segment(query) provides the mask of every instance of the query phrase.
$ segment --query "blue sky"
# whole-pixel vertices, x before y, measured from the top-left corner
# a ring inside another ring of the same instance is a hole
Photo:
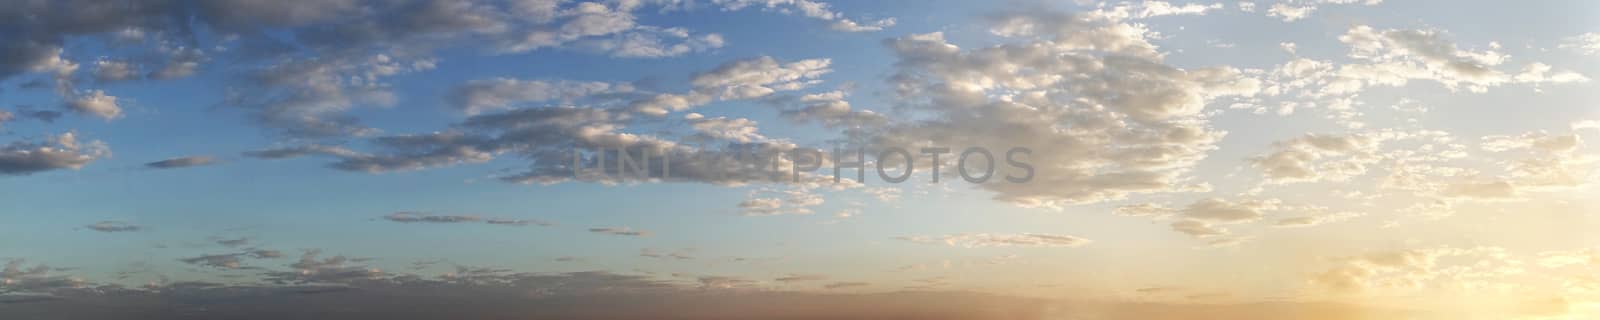
[[[1486,297],[1548,296],[1563,301],[1563,313],[1540,319],[1582,318],[1600,309],[1600,294],[1571,288],[1583,272],[1559,257],[1592,257],[1597,155],[1587,146],[1599,129],[1593,77],[1600,73],[1596,4],[1580,1],[1539,3],[1358,1],[1210,2],[726,1],[315,1],[287,4],[223,1],[202,4],[153,0],[117,5],[88,2],[28,2],[1,10],[0,67],[0,257],[14,265],[0,294],[102,297],[85,283],[156,293],[192,280],[238,287],[329,286],[403,288],[414,279],[454,284],[470,268],[502,268],[489,274],[604,272],[678,285],[772,292],[883,294],[911,291],[964,292],[1082,301],[1189,303],[1336,302],[1367,306],[1449,306]],[[571,150],[601,147],[655,148],[688,160],[706,145],[828,148],[841,139],[870,147],[1032,148],[1037,180],[973,185],[946,174],[939,184],[921,170],[908,183],[888,184],[869,172],[862,183],[833,184],[829,164],[795,184],[708,175],[726,169],[682,162],[683,175],[663,180],[598,183],[561,175]],[[1482,316],[1523,308],[1486,302]],[[455,218],[449,223],[409,222],[406,217]],[[365,278],[316,278],[356,270]],[[61,270],[27,274],[26,267],[43,265]],[[354,260],[310,265],[332,255]]]

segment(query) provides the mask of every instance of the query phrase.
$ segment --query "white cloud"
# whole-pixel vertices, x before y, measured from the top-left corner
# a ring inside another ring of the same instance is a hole
[[[1586,55],[1600,55],[1600,33],[1591,32],[1565,38],[1559,46],[1561,48],[1571,50]]]
[[[100,90],[92,90],[87,93],[78,95],[65,102],[65,106],[67,109],[80,114],[90,115],[108,120],[119,118],[122,114],[122,109],[118,104],[118,97],[108,95]]]
[[[696,91],[717,96],[722,99],[745,99],[762,97],[781,91],[801,89],[820,82],[817,78],[830,72],[831,59],[811,59],[782,63],[771,57],[764,56],[755,58],[740,60],[725,64],[715,69],[695,75],[691,81]]]

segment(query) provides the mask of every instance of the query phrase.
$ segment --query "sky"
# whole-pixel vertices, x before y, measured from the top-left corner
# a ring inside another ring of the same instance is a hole
[[[1437,2],[1388,0],[1189,1],[1060,1],[568,0],[58,1],[13,0],[0,3],[0,292],[0,316],[22,319],[897,319],[1590,319],[1600,316],[1600,240],[1595,236],[1600,157],[1589,143],[1600,138],[1600,2]],[[622,156],[643,158],[647,177],[617,174]],[[863,178],[843,166],[859,153]],[[968,179],[987,166],[995,170],[985,182]],[[767,162],[725,157],[743,151]]]

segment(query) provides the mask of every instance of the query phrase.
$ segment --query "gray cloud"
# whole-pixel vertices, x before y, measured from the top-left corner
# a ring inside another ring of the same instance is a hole
[[[222,238],[224,239],[216,239],[215,242],[220,245],[231,248],[236,247],[244,246],[250,243],[251,239],[247,238],[228,239]]]
[[[146,163],[145,166],[149,168],[160,169],[170,169],[210,165],[215,163],[215,158],[208,156],[187,156],[183,157],[169,159]]]
[[[222,269],[244,269],[249,267],[244,266],[241,258],[247,255],[243,253],[231,253],[229,254],[210,254],[187,258],[178,259],[180,262],[200,266]]]
[[[0,145],[0,175],[26,175],[46,171],[64,169],[78,169],[92,162],[109,154],[109,149],[97,141],[80,143],[74,133],[65,133],[43,142],[15,142],[5,145]]]
[[[413,212],[396,212],[380,217],[384,220],[403,223],[439,223],[443,224],[454,223],[483,223],[492,225],[513,226],[524,226],[528,225],[547,226],[551,226],[555,223],[534,219],[485,218],[477,216],[463,215],[435,215]]]
[[[476,216],[444,215],[432,215],[409,212],[396,212],[382,217],[383,219],[394,222],[409,223],[423,222],[428,223],[451,223],[474,222],[482,221],[482,219]]]
[[[131,232],[143,230],[143,227],[119,221],[102,221],[96,223],[85,226],[85,227],[95,231],[112,233],[113,232]]]
[[[90,1],[72,0],[64,2],[31,2],[0,9],[0,38],[14,39],[0,46],[0,80],[33,73],[51,76],[67,111],[109,119],[122,116],[117,97],[97,89],[78,90],[74,78],[81,68],[100,83],[143,79],[164,80],[188,77],[208,68],[213,61],[226,60],[242,81],[232,83],[224,104],[246,110],[252,121],[291,137],[324,138],[370,135],[377,131],[363,125],[348,110],[393,104],[401,97],[389,89],[386,80],[397,75],[430,70],[438,62],[433,54],[440,48],[466,48],[492,54],[521,53],[536,50],[566,48],[625,58],[662,58],[714,50],[727,44],[721,35],[674,27],[641,24],[640,12],[664,14],[694,10],[696,6],[673,2],[637,2],[433,0],[384,2],[327,0],[268,3],[232,0],[193,2],[173,0],[144,0],[115,5]],[[892,17],[863,23],[848,19],[824,3],[808,1],[763,4],[718,1],[709,7],[732,11],[755,7],[830,21],[835,30],[868,31],[894,25]],[[68,51],[68,41],[82,41],[121,48],[126,54],[80,63],[81,53]],[[216,37],[196,36],[196,29],[207,30]],[[471,111],[486,105],[467,101]]]
[[[622,236],[632,236],[639,237],[652,235],[649,231],[637,230],[627,227],[597,227],[588,229],[588,232]]]

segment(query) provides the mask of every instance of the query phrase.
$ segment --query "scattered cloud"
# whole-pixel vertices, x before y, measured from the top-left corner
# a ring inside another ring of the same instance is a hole
[[[110,233],[123,232],[134,232],[143,230],[143,227],[140,226],[119,221],[103,221],[85,226],[87,228],[91,230]]]
[[[588,229],[589,232],[594,233],[622,236],[642,237],[652,235],[649,231],[637,230],[627,227],[597,227]]]
[[[1007,234],[965,233],[943,236],[917,236],[897,237],[897,239],[919,243],[948,245],[948,246],[969,248],[992,247],[1077,247],[1090,243],[1090,240],[1070,235],[1044,234],[1035,233]]]
[[[208,156],[187,156],[183,157],[169,159],[147,163],[144,166],[155,169],[170,169],[190,167],[203,166],[215,164],[216,160],[212,157]]]
[[[68,132],[42,142],[32,142],[20,141],[0,146],[0,175],[28,175],[39,172],[64,169],[79,169],[86,165],[110,154],[109,148],[105,144],[98,141],[79,143],[76,134]]]

